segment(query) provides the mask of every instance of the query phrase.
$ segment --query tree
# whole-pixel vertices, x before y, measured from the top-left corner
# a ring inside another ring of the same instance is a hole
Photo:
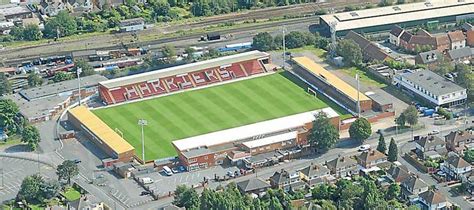
[[[344,39],[340,41],[339,41],[336,48],[336,53],[344,58],[346,63],[351,64],[349,65],[355,66],[361,63],[362,63],[362,51],[360,47],[353,40],[349,39]]]
[[[195,190],[196,189],[190,188],[189,188],[185,185],[178,185],[175,191],[175,197],[173,203],[174,204],[180,207],[184,207],[187,209],[197,209],[199,206],[199,196]]]
[[[52,181],[43,181],[43,182],[40,186],[41,195],[43,199],[50,199],[58,196],[60,191],[61,187],[58,181],[54,180],[50,180]]]
[[[263,51],[268,51],[273,49],[274,48],[273,37],[267,32],[262,32],[253,37],[252,47],[255,49]]]
[[[71,179],[79,174],[79,170],[78,166],[74,161],[70,160],[66,160],[61,164],[57,167],[57,168],[56,174],[58,175],[58,179],[61,180],[66,180],[69,185],[71,184]]]
[[[73,79],[74,77],[74,75],[70,73],[61,71],[57,72],[56,72],[52,79],[55,82],[60,82]]]
[[[68,36],[76,33],[77,29],[77,24],[75,20],[72,16],[70,16],[68,12],[63,10],[59,12],[56,16],[47,20],[45,25],[44,34],[47,38],[54,38],[64,36]]]
[[[367,119],[361,117],[354,121],[350,126],[349,131],[350,137],[362,143],[372,134],[371,126]]]
[[[6,76],[4,73],[0,73],[0,96],[10,93],[11,93],[12,89],[11,91],[11,85]]]
[[[168,63],[173,63],[175,61],[176,57],[176,52],[175,48],[170,45],[165,45],[162,50],[161,53],[162,51],[163,56],[167,59]]]
[[[82,69],[80,76],[87,76],[95,74],[94,68],[86,61],[82,59],[80,59],[75,61],[75,66],[74,71],[77,71],[79,68]]]
[[[272,197],[269,204],[268,209],[273,210],[282,210],[284,209],[279,200],[277,197]]]
[[[41,193],[41,186],[44,181],[42,176],[38,174],[28,176],[24,178],[20,187],[20,189],[16,197],[20,200],[24,200],[29,203],[31,203],[35,201],[39,201],[39,200]]]
[[[391,183],[386,193],[385,198],[387,200],[397,199],[399,197],[401,190],[400,186],[396,183]]]
[[[464,160],[465,160],[470,163],[474,163],[474,149],[471,149],[465,152],[464,153],[464,158],[463,156]]]
[[[388,161],[393,162],[397,161],[398,157],[398,148],[396,143],[394,139],[392,137],[389,145],[388,157]]]
[[[16,120],[19,113],[19,108],[15,102],[10,99],[0,99],[0,127],[6,128],[7,132],[17,132],[17,131],[20,126],[17,122]]]
[[[25,127],[22,133],[22,137],[21,141],[25,143],[27,143],[28,147],[33,151],[36,150],[37,146],[41,139],[40,136],[39,132],[37,128],[31,125],[29,125]]]
[[[417,124],[418,120],[418,112],[415,106],[414,105],[410,105],[404,112],[404,115],[406,119],[406,122],[412,126],[416,124]]]
[[[311,188],[312,198],[314,199],[323,200],[328,200],[332,198],[335,192],[335,188],[328,184],[319,184],[321,185],[316,185],[312,190]]]
[[[33,41],[35,40],[39,40],[41,39],[43,35],[41,31],[38,26],[39,25],[33,24],[29,24],[25,26],[23,30],[23,40]]]
[[[326,114],[322,112],[321,112],[316,115],[316,118],[314,122],[313,120],[313,129],[311,129],[311,132],[309,136],[309,142],[313,147],[321,149],[328,149],[332,147],[336,144],[339,139],[339,133],[335,127],[331,123]]]
[[[43,80],[39,74],[34,72],[31,72],[28,76],[27,80],[28,82],[29,87],[36,87],[42,85],[43,81]]]
[[[404,113],[401,113],[399,117],[397,117],[395,121],[398,126],[402,128],[404,127],[406,123],[406,119]]]
[[[384,139],[384,137],[382,133],[379,133],[379,138],[378,143],[377,150],[384,154],[385,154],[387,149],[386,147],[386,143]]]
[[[186,47],[184,51],[185,54],[187,55],[186,60],[188,61],[192,61],[194,58],[194,54],[196,51],[195,49],[190,47]]]
[[[333,200],[337,201],[339,207],[343,209],[349,209],[354,208],[357,202],[358,203],[362,196],[362,194],[364,190],[360,185],[356,185],[351,181],[344,179],[339,179],[336,183],[336,189]]]
[[[289,48],[289,49],[302,47],[306,45],[306,39],[305,35],[301,32],[297,31],[293,31],[286,35],[285,36],[285,47]]]

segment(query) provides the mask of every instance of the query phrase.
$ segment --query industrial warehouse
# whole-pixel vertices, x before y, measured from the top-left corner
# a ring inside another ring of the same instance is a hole
[[[474,0],[468,0],[460,1],[456,0],[446,0],[442,1],[433,1],[391,6],[378,8],[353,11],[341,13],[324,15],[320,17],[320,27],[319,32],[325,36],[330,36],[331,32],[331,24],[335,29],[336,36],[343,36],[352,30],[361,33],[367,33],[383,31],[389,31],[393,25],[398,25],[404,28],[428,24],[434,24],[448,22],[456,22],[462,20],[474,18]]]

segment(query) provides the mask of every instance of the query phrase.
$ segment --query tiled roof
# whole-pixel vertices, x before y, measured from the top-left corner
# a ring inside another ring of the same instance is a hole
[[[456,168],[464,168],[470,166],[470,164],[462,158],[457,155],[449,155],[447,159],[446,158],[446,163],[447,163],[452,166]]]
[[[406,42],[410,42],[411,38],[412,38],[413,34],[409,33],[411,32],[405,31],[404,31],[400,38],[400,39],[405,41]]]
[[[403,34],[404,29],[403,29],[397,25],[394,25],[391,30],[390,33],[391,34],[397,37],[399,37],[402,32]]]
[[[446,198],[440,193],[436,191],[429,190],[429,191],[424,192],[419,195],[425,201],[429,204],[433,205],[438,204],[445,202],[446,202]]]
[[[421,179],[414,176],[410,176],[410,177],[406,179],[406,180],[402,182],[403,185],[408,187],[409,188],[413,190],[414,189],[419,189],[424,188],[429,186],[422,180]]]
[[[392,178],[395,182],[402,182],[406,180],[410,175],[408,172],[407,168],[404,166],[396,166],[392,165],[390,169],[387,172]]]
[[[361,153],[358,157],[359,160],[366,162],[370,162],[384,158],[388,157],[386,155],[382,153],[377,150],[369,150],[371,151],[366,151]]]
[[[251,179],[239,182],[236,184],[239,189],[245,192],[247,192],[262,189],[269,188],[270,186],[268,183],[259,178],[251,178]]]
[[[349,31],[345,38],[353,40],[361,49],[363,49],[368,45],[370,44],[370,41],[366,39],[366,38],[359,34],[353,31]]]
[[[449,45],[450,43],[449,37],[445,34],[441,35],[435,37],[437,47],[438,46],[445,45]]]
[[[299,171],[309,177],[316,176],[321,176],[326,174],[329,173],[330,170],[323,166],[319,164],[311,164],[311,165],[306,167]]]
[[[474,141],[474,135],[472,132],[466,131],[453,131],[446,135],[445,138],[447,142],[449,142],[453,144],[460,142],[466,141],[466,140],[470,139]]]
[[[358,163],[355,160],[348,157],[339,157],[327,162],[326,165],[329,169],[334,168],[334,169],[341,168],[349,166],[354,166]]]
[[[421,138],[417,141],[415,142],[423,148],[427,148],[432,146],[445,144],[445,141],[439,137],[437,136],[429,135],[431,136],[425,136]]]
[[[421,45],[436,45],[436,38],[429,36],[421,35],[413,35],[409,42],[410,44]]]
[[[462,31],[458,30],[457,31],[449,32],[448,31],[448,36],[452,43],[453,42],[459,42],[465,40],[465,37]]]
[[[454,60],[457,59],[467,58],[468,57],[473,56],[474,50],[474,48],[466,47],[462,47],[464,48],[453,49],[455,50],[449,50],[448,53],[449,57]]]

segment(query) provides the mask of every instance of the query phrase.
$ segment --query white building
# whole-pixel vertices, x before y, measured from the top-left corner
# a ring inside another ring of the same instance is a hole
[[[470,173],[472,170],[472,166],[466,161],[462,158],[456,154],[452,153],[449,153],[449,157],[446,159],[444,163],[440,164],[440,167],[442,171],[452,178],[458,179],[463,177],[466,174]]]
[[[120,21],[120,25],[119,23],[121,33],[122,32],[126,32],[139,31],[144,30],[145,26],[145,22],[143,18],[136,18],[132,19],[129,19]]]
[[[389,42],[394,45],[398,47],[400,44],[400,38],[404,31],[404,29],[403,29],[397,25],[396,25],[394,26],[393,26],[390,32],[389,38]]]
[[[434,210],[443,209],[447,209],[448,205],[448,203],[445,197],[441,194],[439,192],[430,190],[422,193],[419,196],[419,201],[424,204],[427,208],[423,208],[423,209]]]
[[[399,74],[394,77],[394,82],[398,87],[408,91],[416,95],[437,106],[443,106],[447,107],[465,103],[467,98],[467,94],[466,89],[442,77],[431,71],[427,70],[424,70],[411,73],[411,72]]]
[[[460,48],[464,48],[466,45],[466,37],[465,37],[463,32],[459,30],[455,31],[449,32],[447,34],[451,44],[450,48],[451,50],[455,50]]]

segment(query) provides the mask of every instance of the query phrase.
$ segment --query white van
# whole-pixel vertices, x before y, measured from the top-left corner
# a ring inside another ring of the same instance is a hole
[[[143,177],[145,178],[141,178],[141,180],[143,184],[151,184],[155,181],[154,180],[148,177]]]
[[[163,168],[163,172],[168,176],[172,176],[173,174],[172,170],[167,166],[164,166]]]

